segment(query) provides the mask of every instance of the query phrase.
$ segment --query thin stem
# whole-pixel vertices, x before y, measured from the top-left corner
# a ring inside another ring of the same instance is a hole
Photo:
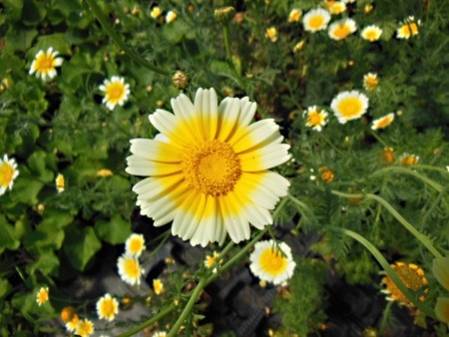
[[[229,37],[229,28],[228,24],[224,24],[223,27],[223,37],[226,54],[227,59],[230,63],[232,60],[232,56],[230,48]]]
[[[122,38],[110,24],[107,18],[104,14],[101,9],[94,0],[86,0],[86,2],[89,6],[95,18],[99,21],[103,28],[106,32],[119,47],[134,60],[138,63],[144,66],[153,71],[162,75],[169,75],[168,73],[155,66],[148,61],[139,54],[133,49],[126,44]]]

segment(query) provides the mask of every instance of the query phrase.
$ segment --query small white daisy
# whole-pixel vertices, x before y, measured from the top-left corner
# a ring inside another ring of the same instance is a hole
[[[335,115],[340,123],[344,124],[348,121],[360,118],[367,110],[369,101],[367,96],[360,92],[356,90],[346,91],[340,93],[333,99],[331,103],[331,107]]]
[[[36,295],[36,301],[38,304],[40,306],[44,304],[49,301],[49,288],[47,287],[41,287],[38,291]]]
[[[374,91],[378,86],[379,82],[379,78],[377,74],[378,73],[369,72],[363,76],[363,86],[365,90],[370,91]]]
[[[370,42],[374,42],[379,40],[383,32],[383,31],[379,26],[375,25],[368,25],[370,26],[366,26],[361,32],[361,38]]]
[[[125,249],[126,253],[127,254],[131,256],[139,257],[145,249],[146,249],[144,236],[141,234],[139,234],[134,233],[130,235],[126,241],[125,245]]]
[[[82,319],[84,320],[79,320],[79,321],[75,330],[75,335],[77,335],[83,337],[88,337],[92,335],[95,331],[93,322],[87,319]]]
[[[396,32],[397,38],[402,39],[409,39],[414,36],[419,34],[419,26],[421,25],[421,21],[420,20],[416,20],[413,16],[410,16],[404,20],[400,25]]]
[[[75,313],[71,320],[66,323],[65,326],[67,331],[71,332],[75,332],[76,329],[80,320],[78,315],[76,314]]]
[[[0,158],[0,196],[4,194],[8,189],[11,190],[13,186],[15,180],[19,174],[19,170],[17,168],[17,164],[14,158],[9,158],[5,153],[2,160]]]
[[[103,319],[109,321],[113,321],[118,313],[119,311],[119,304],[117,300],[108,293],[107,293],[97,301],[96,306],[97,314],[99,318],[99,319]]]
[[[309,11],[304,15],[303,20],[303,25],[305,30],[313,33],[319,31],[326,29],[331,17],[329,12],[326,10],[321,8],[317,8]]]
[[[321,109],[316,106],[311,106],[304,112],[304,116],[306,119],[306,126],[312,128],[312,129],[320,132],[325,125],[327,124],[328,114],[326,111]]]
[[[302,14],[302,11],[299,9],[295,8],[291,10],[288,17],[288,23],[290,23],[299,22],[301,18]]]
[[[139,261],[134,257],[125,254],[119,257],[117,264],[119,274],[122,280],[126,283],[133,285],[140,285],[141,277],[144,272],[140,265]]]
[[[394,113],[390,113],[386,115],[377,119],[373,120],[372,123],[371,129],[374,130],[382,129],[386,128],[393,123],[393,122],[395,118],[395,114]]]
[[[250,255],[250,269],[254,275],[265,281],[278,285],[286,281],[292,277],[296,265],[293,260],[291,250],[289,246],[286,243],[282,242],[277,245],[272,239],[267,241],[261,241],[255,244],[254,252]]]
[[[51,47],[46,50],[48,51],[39,50],[34,59],[31,65],[29,72],[30,75],[35,74],[37,78],[41,77],[43,81],[54,78],[57,74],[56,67],[62,66],[63,59],[57,56],[58,52]]]
[[[346,38],[357,30],[357,26],[356,22],[352,19],[348,18],[333,22],[329,27],[328,34],[331,39],[336,40],[342,40]]]
[[[177,16],[177,15],[176,11],[172,10],[171,10],[169,11],[168,11],[165,17],[165,19],[166,23],[170,23],[176,20]]]
[[[128,98],[130,93],[129,84],[126,84],[123,77],[113,76],[109,79],[105,79],[104,83],[98,88],[104,93],[104,97],[102,102],[106,105],[108,109],[113,110],[117,105],[122,106],[126,102]]]

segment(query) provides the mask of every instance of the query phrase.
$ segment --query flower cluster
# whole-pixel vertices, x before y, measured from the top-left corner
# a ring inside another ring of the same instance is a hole
[[[142,275],[144,271],[141,266],[138,258],[139,258],[142,253],[145,249],[145,241],[143,235],[133,233],[127,238],[125,245],[125,251],[123,255],[118,258],[117,265],[119,275],[123,281],[131,285],[140,285]]]

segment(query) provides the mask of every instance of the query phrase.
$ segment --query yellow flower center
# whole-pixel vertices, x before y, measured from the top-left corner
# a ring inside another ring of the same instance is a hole
[[[377,127],[380,129],[386,128],[387,127],[392,123],[392,119],[388,117],[386,117],[382,118],[382,119],[378,121],[378,123]]]
[[[9,163],[5,162],[1,164],[0,165],[0,187],[6,189],[12,181],[15,171],[14,169]]]
[[[130,242],[130,251],[134,253],[137,253],[141,251],[142,249],[142,241],[138,239],[135,239]]]
[[[132,278],[136,278],[140,277],[140,266],[139,266],[137,261],[133,259],[126,259],[124,263],[124,269],[127,275]]]
[[[107,86],[106,91],[107,99],[113,101],[117,101],[121,99],[123,97],[124,93],[124,85],[121,83],[111,83]]]
[[[107,317],[114,316],[115,312],[115,307],[114,303],[112,299],[106,299],[101,302],[101,308],[100,308],[102,315]]]
[[[344,24],[338,24],[335,28],[333,32],[334,36],[335,36],[340,39],[344,39],[345,38],[351,33],[349,28],[347,24],[343,23]]]
[[[347,118],[356,117],[362,112],[362,104],[361,100],[357,97],[346,97],[340,101],[338,105],[338,109],[342,116]]]
[[[39,57],[36,61],[36,69],[40,72],[47,72],[52,69],[54,68],[53,62],[54,60],[55,59],[51,56],[49,56],[45,53]]]
[[[372,75],[365,77],[365,85],[368,89],[372,90],[376,88],[378,84],[378,78],[375,76],[370,76]]]
[[[370,41],[374,41],[378,39],[378,32],[376,30],[372,29],[365,31],[365,38]]]
[[[39,303],[41,303],[42,304],[47,302],[49,298],[48,291],[44,289],[41,289],[38,294],[38,299]]]
[[[322,118],[319,112],[313,111],[308,114],[307,122],[311,125],[314,126],[320,125],[322,122]]]
[[[217,140],[213,140],[204,143],[199,146],[195,146],[187,150],[185,157],[182,163],[183,167],[183,171],[186,181],[194,188],[205,194],[216,196],[224,195],[231,191],[241,175],[241,171],[240,160],[230,145]]]
[[[264,272],[268,273],[271,276],[276,276],[283,273],[286,269],[288,264],[287,258],[282,255],[280,251],[274,248],[269,248],[264,251],[260,254],[259,261],[260,265]]]
[[[91,322],[87,321],[83,320],[85,321],[79,321],[76,331],[76,334],[78,334],[82,336],[88,336],[92,334],[94,332],[93,325]]]
[[[316,15],[311,18],[310,17],[309,26],[313,29],[319,29],[323,27],[324,25],[324,17],[321,15]]]

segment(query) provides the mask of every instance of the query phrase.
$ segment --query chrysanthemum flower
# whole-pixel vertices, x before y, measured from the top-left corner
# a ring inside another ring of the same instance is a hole
[[[167,24],[172,22],[176,20],[177,16],[177,15],[176,11],[172,10],[171,10],[169,11],[168,11],[165,17],[165,20]]]
[[[364,9],[364,13],[367,14],[371,13],[374,8],[373,4],[371,3],[367,3],[366,5],[365,3]]]
[[[402,165],[409,166],[416,165],[419,161],[419,156],[405,152],[400,156],[399,160]]]
[[[288,23],[290,23],[299,22],[301,18],[302,14],[302,11],[299,9],[295,8],[291,10],[288,17]]]
[[[37,53],[31,65],[29,73],[31,75],[35,73],[37,78],[41,77],[43,81],[44,80],[51,79],[57,75],[56,68],[62,65],[63,59],[57,56],[58,52],[51,47],[46,50],[48,51],[41,50]]]
[[[377,87],[379,83],[379,78],[377,74],[375,73],[370,72],[366,74],[365,74],[363,78],[363,85],[366,91],[374,91]]]
[[[117,264],[118,268],[118,272],[122,280],[127,283],[131,285],[140,285],[142,275],[144,271],[141,267],[139,262],[137,258],[130,256],[125,254],[119,257]]]
[[[366,26],[361,32],[361,38],[370,42],[374,42],[379,40],[383,32],[383,31],[379,26],[375,25],[368,25],[370,26]]]
[[[438,282],[446,289],[449,291],[449,256],[444,257],[436,258],[433,260],[432,271],[433,273]]]
[[[56,189],[58,193],[62,193],[65,189],[65,180],[63,175],[59,173],[56,178],[55,181],[55,183]]]
[[[0,196],[4,194],[8,189],[11,190],[13,186],[15,180],[19,174],[19,170],[17,168],[17,164],[14,158],[9,159],[6,153],[1,160],[0,158]]]
[[[280,197],[286,196],[289,185],[288,179],[268,170],[289,160],[289,145],[281,143],[283,139],[279,132],[279,126],[270,118],[250,124],[256,110],[256,103],[250,102],[247,97],[242,99],[227,97],[217,107],[217,97],[214,89],[198,89],[193,104],[183,93],[171,101],[174,113],[159,109],[149,117],[151,122],[161,133],[154,139],[131,139],[131,151],[133,155],[127,158],[128,164],[126,171],[131,174],[148,177],[135,185],[133,189],[138,195],[137,203],[141,209],[141,213],[154,219],[154,226],[161,226],[173,220],[172,233],[184,239],[189,239],[192,245],[200,244],[204,247],[210,242],[224,242],[227,232],[234,242],[250,239],[250,224],[260,229],[273,222],[269,210],[274,208]]]
[[[265,281],[278,285],[292,277],[296,265],[293,260],[290,247],[286,243],[282,242],[277,245],[272,239],[267,241],[260,241],[256,244],[253,252],[250,256],[250,269],[254,275]]]
[[[220,255],[218,252],[214,251],[211,255],[207,255],[205,258],[204,262],[204,266],[209,269],[210,269],[216,266],[219,262]]]
[[[326,6],[329,12],[333,15],[338,15],[346,11],[346,4],[342,1],[338,1],[330,0],[332,1],[327,0],[326,2]]]
[[[323,182],[328,184],[332,182],[334,180],[335,176],[334,172],[330,169],[326,167],[322,167],[318,170],[320,171],[321,179]]]
[[[330,25],[329,27],[328,34],[331,39],[336,40],[342,40],[346,38],[357,30],[357,26],[355,21],[353,19],[347,18],[335,22]]]
[[[141,234],[139,234],[134,233],[130,235],[126,241],[125,245],[125,249],[126,253],[127,254],[131,256],[139,257],[145,249],[146,249],[144,236]]]
[[[267,28],[265,32],[265,37],[270,40],[270,41],[274,43],[275,42],[278,40],[278,31],[276,27],[272,26],[268,28]]]
[[[107,293],[97,301],[96,306],[97,314],[99,318],[100,319],[104,319],[108,321],[113,321],[118,313],[119,311],[119,304],[117,300],[108,293]]]
[[[395,118],[395,114],[394,113],[390,113],[382,117],[376,119],[372,121],[371,129],[374,130],[382,129],[386,128],[392,124]]]
[[[363,94],[356,90],[340,92],[331,102],[331,107],[335,115],[340,123],[344,124],[348,121],[360,118],[367,110],[369,101],[366,95]]]
[[[153,337],[167,337],[167,333],[163,331],[157,331],[159,332],[155,332],[152,336]]]
[[[438,319],[443,322],[447,324],[449,324],[449,298],[447,297],[439,297],[438,299],[437,297],[437,302],[435,308],[435,313]]]
[[[36,301],[38,304],[40,306],[44,304],[49,301],[49,288],[47,287],[41,287],[38,291],[36,295]]]
[[[303,25],[305,30],[313,33],[319,31],[326,29],[331,17],[330,16],[329,12],[321,8],[317,8],[309,11],[304,15],[303,20]]]
[[[164,284],[161,279],[157,278],[155,279],[153,279],[152,286],[153,286],[153,290],[156,295],[161,295],[164,291]]]
[[[328,113],[325,111],[321,109],[316,106],[311,106],[304,112],[304,116],[306,120],[306,126],[312,128],[312,129],[317,131],[321,131],[323,127],[327,124],[328,117]]]
[[[67,306],[63,308],[60,313],[60,319],[65,323],[67,323],[71,321],[76,315],[75,309],[74,308],[70,306]]]
[[[75,332],[76,329],[80,320],[78,315],[76,313],[72,316],[71,320],[66,323],[65,326],[67,330],[67,331],[71,332]]]
[[[160,7],[158,6],[156,6],[152,8],[150,12],[150,16],[154,19],[157,19],[162,13],[162,11]]]
[[[113,76],[109,79],[105,79],[104,83],[98,88],[104,93],[104,97],[102,102],[106,105],[108,109],[113,110],[117,105],[122,106],[127,100],[130,93],[129,84],[126,84],[123,77]]]
[[[75,332],[75,334],[80,336],[83,337],[87,337],[91,336],[94,332],[94,326],[93,322],[87,319],[82,319],[84,320],[79,320]]]
[[[383,161],[387,164],[390,164],[394,162],[395,160],[395,153],[393,148],[391,147],[384,147],[383,151],[382,152],[382,157]]]
[[[413,16],[410,16],[402,22],[396,32],[397,38],[402,39],[409,39],[414,36],[419,34],[419,25],[421,24],[420,20],[416,20]]]
[[[396,262],[391,266],[396,272],[401,280],[407,288],[414,292],[422,291],[428,284],[427,278],[425,276],[423,269],[416,265],[416,264],[400,262]],[[386,276],[382,279],[382,284],[386,287],[382,292],[387,295],[386,299],[389,301],[396,301],[400,304],[410,307],[413,305],[408,299],[400,290],[392,280],[390,277]],[[422,302],[425,298],[421,295],[420,299]]]

